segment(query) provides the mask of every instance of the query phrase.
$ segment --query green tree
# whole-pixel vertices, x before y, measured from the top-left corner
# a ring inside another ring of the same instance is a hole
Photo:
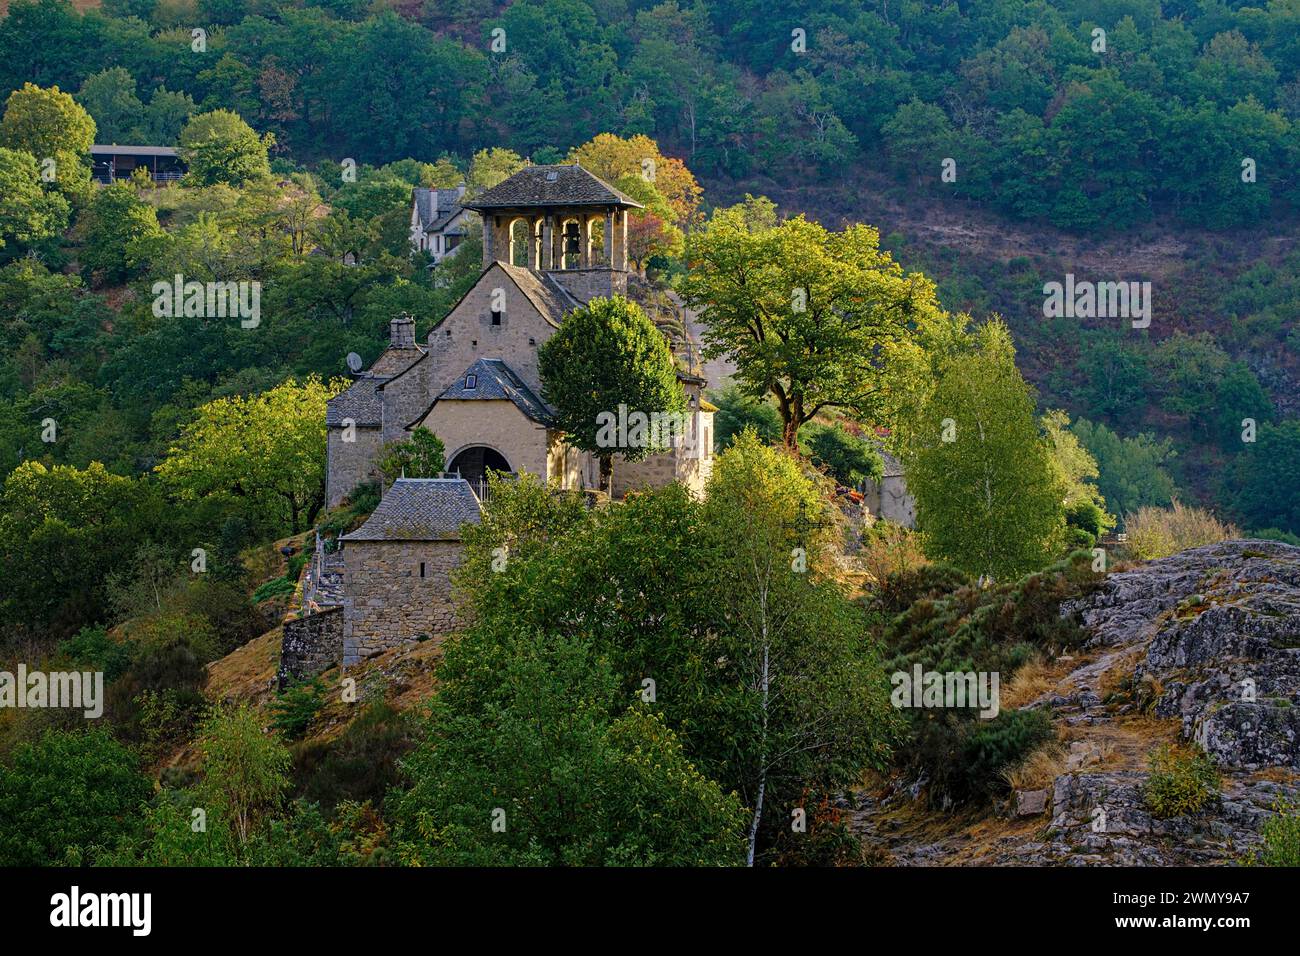
[[[269,174],[268,148],[275,144],[272,133],[260,136],[236,113],[223,109],[193,115],[186,123],[179,136],[179,153],[188,166],[187,181],[195,185],[209,185],[223,183],[235,186]]]
[[[277,810],[289,783],[290,754],[276,735],[263,733],[263,721],[247,704],[232,707],[216,707],[200,728],[197,746],[202,765],[203,779],[200,790],[208,806],[216,808],[229,824],[233,835],[240,846],[247,843],[260,822]]]
[[[770,444],[780,442],[782,438],[782,423],[779,415],[766,396],[755,397],[744,393],[738,386],[728,385],[710,396],[717,409],[714,415],[714,441],[716,453],[725,450],[735,438],[747,428],[752,428],[762,440]]]
[[[90,186],[90,171],[86,161],[95,137],[96,126],[89,113],[56,86],[45,89],[28,82],[9,94],[0,124],[0,145],[29,153],[40,165],[52,160],[55,187],[67,196],[78,198],[87,196]]]
[[[29,244],[59,234],[67,225],[70,209],[67,200],[57,193],[46,193],[41,184],[39,169],[34,158],[28,153],[0,147],[0,248],[4,248],[7,242]]]
[[[623,405],[629,414],[684,413],[685,401],[668,341],[638,306],[623,297],[597,298],[565,316],[560,328],[539,350],[538,363],[543,385],[543,398],[556,408],[558,427],[565,432],[567,442],[600,458],[600,488],[608,493],[612,486],[612,459],[616,451],[629,461],[637,461],[664,447],[647,428],[628,428],[625,436],[610,426],[611,415],[616,421]]]
[[[8,867],[54,866],[82,863],[93,845],[109,845],[120,835],[128,834],[136,825],[141,806],[152,792],[149,780],[139,773],[136,756],[104,730],[93,729],[80,732],[48,731],[36,742],[19,744],[7,762],[0,762],[0,850],[0,863]]]
[[[399,477],[416,478],[437,477],[445,468],[445,447],[443,442],[427,428],[420,427],[413,430],[408,439],[386,443],[382,448],[377,467],[387,487]]]
[[[1159,440],[1147,433],[1124,438],[1102,424],[1079,419],[1070,427],[1081,443],[1096,460],[1098,468],[1097,487],[1109,507],[1119,516],[1137,512],[1143,506],[1166,507],[1172,503],[1177,489],[1165,466],[1177,455],[1169,438]]]
[[[86,78],[75,98],[94,118],[97,138],[104,144],[127,144],[141,140],[141,127],[145,112],[144,103],[138,98],[136,82],[129,71],[119,65],[105,70]]]
[[[691,267],[681,286],[689,305],[705,311],[705,356],[726,356],[738,365],[737,381],[749,394],[773,394],[783,423],[783,441],[794,450],[798,429],[824,408],[844,408],[869,421],[887,415],[898,380],[917,352],[927,327],[942,317],[932,283],[920,274],[907,275],[879,246],[877,230],[859,224],[835,234],[801,216],[758,231],[739,209],[718,210],[705,229],[688,238],[686,257]]]
[[[851,433],[839,423],[824,425],[817,423],[809,423],[800,431],[800,437],[807,447],[807,453],[814,464],[823,469],[840,483],[852,487],[867,479],[879,481],[883,473],[883,460],[874,447],[862,438]]]
[[[414,784],[397,802],[398,825],[416,861],[434,865],[713,865],[739,863],[742,810],[735,796],[726,794],[691,765],[675,735],[652,713],[627,705],[606,662],[586,643],[561,637],[538,641],[520,636],[503,645],[476,639],[449,646],[440,689],[432,703],[427,740],[404,762]],[[495,676],[486,697],[479,697],[479,680],[468,671],[490,668]]]
[[[918,418],[910,424],[904,446],[908,485],[917,502],[918,521],[925,534],[928,553],[970,573],[1007,579],[1045,566],[1063,525],[1064,488],[1052,461],[1052,451],[1035,418],[1033,393],[1016,368],[1010,334],[1005,325],[995,319],[974,332],[971,351],[946,361],[940,378]]]
[[[118,182],[96,191],[87,212],[85,240],[80,256],[82,263],[89,272],[111,283],[119,282],[132,276],[166,237],[158,222],[154,207],[142,201],[130,185]]]
[[[272,530],[300,532],[314,520],[324,501],[325,403],[345,385],[340,381],[326,384],[313,375],[300,383],[292,378],[267,392],[247,397],[218,398],[199,407],[195,417],[156,469],[163,482],[184,500],[227,495],[247,500]]]
[[[1274,528],[1300,534],[1300,420],[1288,419],[1276,425],[1265,423],[1259,426],[1255,443],[1244,445],[1234,468],[1236,490],[1235,499],[1236,510],[1251,528]]]
[[[93,463],[84,470],[62,465],[49,467],[37,461],[24,462],[8,475],[0,499],[0,576],[7,583],[0,598],[0,617],[15,636],[66,637],[107,617],[106,579],[113,570],[128,564],[137,547],[148,537],[149,528],[162,526],[160,501],[146,482],[108,473],[102,464]]]

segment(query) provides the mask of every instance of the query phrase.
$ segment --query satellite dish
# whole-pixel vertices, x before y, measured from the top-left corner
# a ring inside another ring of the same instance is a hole
[[[361,371],[363,365],[363,361],[359,355],[354,352],[350,352],[346,358],[346,362],[351,371],[355,373]]]

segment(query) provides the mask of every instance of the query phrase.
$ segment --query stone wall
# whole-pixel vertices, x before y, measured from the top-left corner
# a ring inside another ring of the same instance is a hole
[[[537,396],[541,394],[541,384],[537,364],[537,350],[556,329],[542,316],[504,270],[495,264],[443,321],[429,333],[430,366],[427,392],[429,402],[454,382],[479,358],[503,359]],[[491,325],[492,306],[503,301],[505,306],[500,325]],[[493,298],[495,289],[502,289],[502,296]]]
[[[345,429],[341,427],[328,427],[327,435],[326,508],[334,508],[359,484],[377,478],[374,467],[382,440],[380,427],[354,426],[353,433],[354,440],[350,442],[344,440]]]
[[[552,270],[549,275],[559,282],[569,293],[584,304],[597,297],[626,296],[628,272],[601,268],[593,269]]]
[[[343,607],[331,607],[310,615],[284,621],[280,667],[277,674],[279,688],[283,690],[291,679],[308,679],[342,662],[343,654],[344,611]]]
[[[495,400],[454,400],[438,402],[422,422],[423,427],[428,428],[443,441],[446,451],[446,461],[449,466],[457,453],[469,446],[487,446],[500,452],[508,461],[513,471],[527,471],[544,479],[549,477],[547,455],[548,440],[546,428],[529,419],[508,399]]]
[[[346,610],[343,634],[343,665],[351,665],[382,651],[422,636],[441,637],[455,630],[459,622],[451,594],[450,574],[462,561],[462,544],[458,541],[348,541],[343,548],[345,570]]]
[[[409,437],[406,427],[423,413],[433,399],[428,386],[430,358],[424,358],[379,387],[378,393],[382,400],[382,442],[401,441]]]
[[[904,478],[900,476],[887,476],[879,483],[869,480],[864,483],[864,503],[874,519],[885,519],[909,528],[915,527],[916,519],[916,507],[914,497],[908,492]]]

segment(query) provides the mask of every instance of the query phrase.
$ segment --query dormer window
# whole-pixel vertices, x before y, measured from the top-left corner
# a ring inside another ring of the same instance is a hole
[[[476,374],[467,374],[464,386],[466,390],[471,390],[476,389],[477,383],[477,378]]]
[[[545,178],[547,182],[553,182],[557,181],[558,177],[558,173],[553,170],[547,172]]]

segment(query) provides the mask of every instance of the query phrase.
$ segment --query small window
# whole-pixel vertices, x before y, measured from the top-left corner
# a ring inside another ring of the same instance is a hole
[[[477,346],[477,340],[472,340],[471,343],[471,348],[476,350]]]
[[[419,571],[421,579],[426,577],[426,566],[425,562],[421,562],[419,566]]]
[[[467,374],[465,381],[465,389],[469,390],[476,389],[477,382],[477,378],[476,374]]]
[[[529,346],[535,346],[536,344],[535,339],[530,337],[529,342]]]
[[[491,326],[501,326],[502,322],[503,312],[500,310],[491,310]]]

